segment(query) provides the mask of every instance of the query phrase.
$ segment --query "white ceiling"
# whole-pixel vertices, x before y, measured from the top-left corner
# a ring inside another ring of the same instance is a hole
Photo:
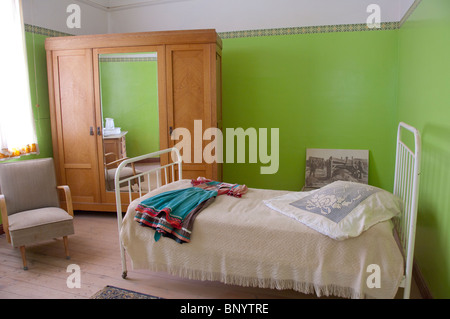
[[[131,0],[121,7],[106,9],[109,16],[109,33],[129,32],[192,29],[213,28],[220,32],[315,26],[353,24],[366,24],[370,14],[367,10],[370,4],[379,4],[380,10],[381,22],[399,22],[415,0],[156,0],[143,2],[131,4]],[[89,1],[100,1],[98,0],[85,0]]]
[[[295,0],[297,8],[299,3],[306,11],[311,5],[316,6],[318,5],[323,7],[325,11],[335,11],[339,12],[342,8],[346,8],[350,11],[355,7],[359,7],[363,3],[367,2],[369,4],[373,3],[382,5],[384,10],[390,12],[395,11],[399,12],[400,21],[402,16],[412,4],[415,0],[372,0],[370,1],[362,0]],[[176,2],[183,2],[188,1],[195,2],[195,0],[77,0],[79,1],[108,11],[117,10],[124,10],[141,6],[148,6]],[[260,7],[269,6],[274,3],[278,4],[281,7],[288,9],[289,1],[283,0],[258,0],[258,4]],[[245,6],[245,2],[250,2],[247,0],[241,0],[243,5]],[[229,0],[221,0],[226,2]]]
[[[105,7],[105,8],[109,8],[114,7],[131,5],[136,4],[144,4],[157,1],[158,0],[88,0],[88,2],[93,2]]]

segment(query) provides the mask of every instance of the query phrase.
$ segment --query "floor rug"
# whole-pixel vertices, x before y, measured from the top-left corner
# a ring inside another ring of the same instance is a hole
[[[94,294],[90,299],[162,299],[162,298],[154,296],[133,291],[125,289],[112,286],[106,286],[101,290]]]

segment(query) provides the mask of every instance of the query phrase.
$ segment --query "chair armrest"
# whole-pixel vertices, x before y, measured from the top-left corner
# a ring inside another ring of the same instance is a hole
[[[122,158],[117,160],[106,164],[106,166],[118,164],[124,161],[125,160],[129,159],[129,157],[124,157]],[[134,162],[130,163],[130,165],[132,169],[133,175],[137,175],[136,170]]]
[[[3,194],[0,194],[0,208],[2,219],[3,229],[6,235],[6,237],[9,243],[11,243],[11,240],[9,230],[9,224],[7,211],[6,206],[6,202],[5,198]]]
[[[71,194],[69,186],[65,185],[60,185],[62,186],[57,186],[57,188],[63,190],[65,195],[67,210],[68,214],[72,216],[72,217],[74,216],[73,211],[73,207]]]
[[[129,159],[129,157],[122,157],[122,158],[115,160],[111,162],[104,164],[107,166],[109,166],[119,164],[125,160]]]

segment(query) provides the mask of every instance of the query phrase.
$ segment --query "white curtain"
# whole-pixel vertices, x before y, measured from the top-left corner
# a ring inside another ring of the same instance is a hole
[[[0,51],[0,77],[1,81],[0,88],[0,160],[38,152],[36,134],[33,113],[31,102],[26,51],[22,13],[21,0],[0,0],[0,38],[2,42],[2,47]]]

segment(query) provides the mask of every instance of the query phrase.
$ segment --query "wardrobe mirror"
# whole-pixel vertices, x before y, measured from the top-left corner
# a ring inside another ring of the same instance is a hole
[[[114,191],[114,179],[116,168],[124,159],[141,155],[159,150],[159,129],[157,52],[139,52],[137,53],[121,53],[99,54],[99,76],[103,134],[105,182],[106,191]],[[128,176],[147,170],[149,165],[159,166],[159,159],[153,159],[146,162],[136,164],[121,171]],[[131,187],[137,190],[137,179],[131,183]],[[127,192],[128,183],[120,188]]]

